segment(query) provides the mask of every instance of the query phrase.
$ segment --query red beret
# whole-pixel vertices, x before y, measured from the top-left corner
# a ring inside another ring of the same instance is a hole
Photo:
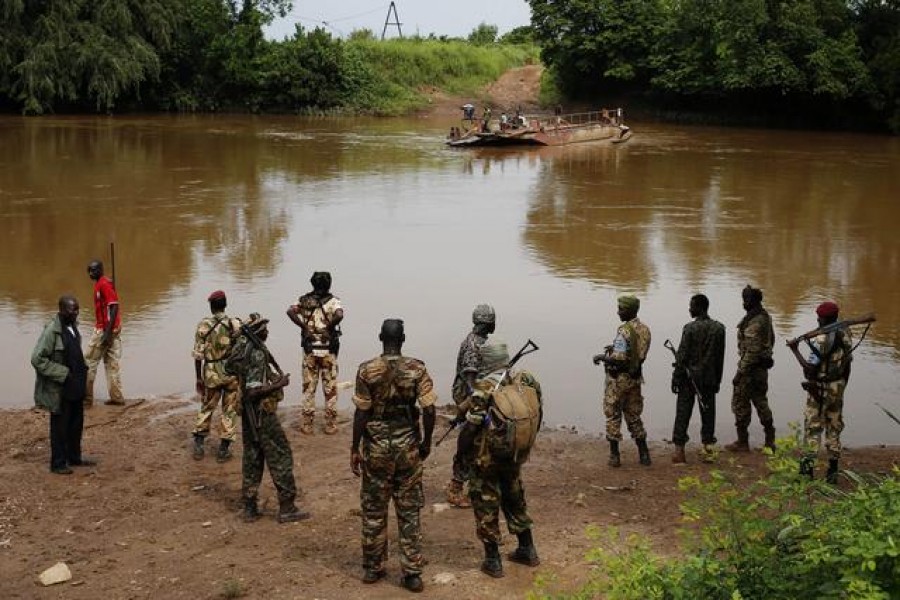
[[[826,301],[819,305],[816,310],[816,314],[821,318],[836,317],[839,313],[839,308],[837,304],[830,301]]]
[[[226,295],[224,291],[222,290],[217,290],[213,292],[208,296],[208,301],[211,301],[219,299],[225,299]]]

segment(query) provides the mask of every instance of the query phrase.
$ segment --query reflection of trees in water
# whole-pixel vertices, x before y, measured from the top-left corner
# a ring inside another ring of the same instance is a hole
[[[761,286],[775,318],[786,328],[796,321],[815,323],[809,308],[825,298],[834,298],[844,306],[847,315],[875,310],[880,318],[872,335],[896,348],[900,345],[900,249],[894,229],[900,213],[896,198],[900,188],[900,172],[896,169],[898,150],[890,140],[833,135],[768,132],[734,133],[712,139],[714,133],[679,148],[636,146],[621,154],[601,146],[559,153],[544,161],[539,182],[535,187],[524,237],[537,256],[565,275],[583,276],[614,288],[642,290],[658,277],[682,280],[694,290],[710,280],[748,282]]]
[[[6,167],[2,176],[1,218],[9,237],[0,254],[6,266],[0,273],[0,294],[19,306],[46,308],[64,290],[83,293],[91,287],[84,268],[91,257],[107,258],[110,238],[116,241],[119,287],[135,311],[146,308],[175,288],[189,285],[197,249],[208,255],[222,255],[221,269],[245,279],[272,274],[280,258],[280,244],[287,238],[289,211],[264,198],[263,150],[252,138],[212,135],[197,129],[185,131],[155,120],[143,126],[141,122],[67,121],[31,122],[4,132],[0,152],[0,163]],[[82,304],[88,307],[91,299],[82,297]]]

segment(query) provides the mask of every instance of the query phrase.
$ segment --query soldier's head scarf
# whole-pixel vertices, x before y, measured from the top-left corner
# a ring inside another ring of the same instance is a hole
[[[816,312],[817,316],[821,318],[828,318],[837,317],[839,313],[839,308],[837,304],[831,301],[827,301],[822,303],[817,307]]]
[[[496,319],[496,315],[493,306],[486,304],[478,304],[473,311],[472,316],[473,324],[482,324],[486,325],[495,323]]]
[[[626,295],[618,298],[618,308],[631,311],[637,313],[640,307],[640,300],[636,296],[630,295]]]
[[[322,272],[316,271],[311,277],[310,281],[314,289],[318,291],[328,292],[332,284],[332,278],[330,273],[322,271]]]

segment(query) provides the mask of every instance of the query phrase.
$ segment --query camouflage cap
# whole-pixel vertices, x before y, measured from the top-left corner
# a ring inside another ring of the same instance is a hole
[[[478,304],[473,311],[472,316],[473,324],[490,324],[495,323],[496,319],[495,309],[491,305],[485,304]]]
[[[620,309],[631,310],[635,312],[639,311],[640,305],[640,300],[636,296],[630,295],[626,295],[618,298],[618,306]]]
[[[498,342],[486,344],[480,347],[481,361],[481,367],[479,370],[479,375],[485,375],[502,369],[506,367],[510,361],[510,357],[506,343]]]

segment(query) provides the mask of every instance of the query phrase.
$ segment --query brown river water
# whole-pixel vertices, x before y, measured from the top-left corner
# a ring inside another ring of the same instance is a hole
[[[545,387],[547,421],[600,432],[602,373],[589,358],[612,339],[617,323],[615,296],[636,293],[654,339],[645,369],[645,421],[654,439],[669,438],[674,414],[667,337],[677,344],[691,293],[704,292],[711,298],[711,315],[726,324],[729,332],[724,386],[717,402],[719,440],[733,439],[729,383],[735,367],[735,327],[742,315],[740,290],[749,282],[762,288],[778,337],[769,398],[781,433],[802,417],[801,373],[783,341],[815,326],[814,306],[826,299],[837,300],[845,317],[875,311],[878,319],[857,352],[846,399],[844,440],[853,444],[899,443],[900,429],[875,404],[900,414],[900,139],[865,135],[687,127],[631,123],[635,136],[626,144],[590,143],[570,147],[481,151],[445,148],[441,140],[452,122],[439,119],[312,119],[285,117],[153,117],[0,119],[0,332],[7,350],[0,366],[0,407],[29,407],[34,377],[29,361],[30,350],[61,293],[74,292],[82,303],[82,332],[92,325],[91,289],[85,266],[94,257],[106,259],[113,240],[124,323],[123,381],[127,397],[189,396],[193,380],[191,349],[194,325],[208,310],[206,295],[219,287],[229,292],[229,312],[240,317],[257,310],[272,319],[270,347],[294,378],[287,402],[299,403],[299,333],[283,313],[308,288],[312,270],[330,270],[346,310],[340,380],[351,381],[357,364],[379,352],[377,333],[382,318],[399,316],[407,322],[406,352],[427,361],[443,401],[448,401],[455,356],[475,303],[490,302],[499,311],[497,336],[515,349],[531,337],[542,349],[522,365],[537,374]],[[349,408],[351,391],[343,390],[339,405]],[[695,414],[690,434],[698,442],[699,419]],[[101,374],[97,396],[106,398]]]

